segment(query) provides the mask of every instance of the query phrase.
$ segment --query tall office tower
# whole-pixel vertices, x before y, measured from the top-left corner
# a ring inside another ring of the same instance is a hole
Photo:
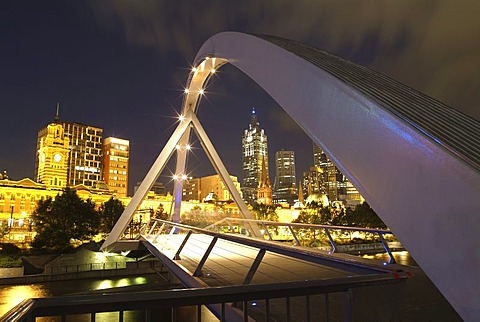
[[[244,200],[248,203],[252,204],[256,201],[257,189],[259,186],[261,178],[262,163],[265,158],[266,173],[268,174],[268,141],[263,129],[260,128],[255,109],[252,109],[249,126],[244,132],[242,139],[242,146],[243,184],[242,191]]]
[[[70,147],[68,171],[67,176],[68,186],[74,186],[80,184],[90,187],[97,187],[103,183],[102,179],[102,129],[84,124],[61,121],[64,128],[65,134],[70,140]]]
[[[324,187],[324,174],[322,168],[313,166],[307,171],[303,172],[302,185],[302,192],[305,199],[309,196],[313,194],[326,194]]]
[[[295,162],[295,158],[294,151],[286,151],[282,150],[275,153],[275,167],[276,173],[274,186],[273,199],[273,203],[276,204],[289,203],[287,204],[293,205],[298,196],[296,185]]]
[[[67,186],[67,177],[69,150],[69,139],[64,134],[63,126],[55,120],[55,121],[45,127],[38,132],[36,165],[35,168],[35,180],[40,183],[43,183],[49,189],[61,189]]]
[[[352,200],[360,200],[361,196],[356,189],[340,171],[335,165],[315,143],[313,145],[314,165],[322,169],[323,175],[323,188],[330,201],[341,200],[349,200],[353,198]]]
[[[58,115],[58,105],[57,108],[57,113],[53,122],[38,132],[37,147],[36,169],[35,176],[36,180],[45,180],[45,168],[54,169],[58,163],[65,162],[66,170],[66,183],[59,177],[56,179],[62,181],[61,187],[78,185],[82,184],[88,187],[99,188],[107,188],[102,180],[102,129],[95,127],[82,124],[60,121]],[[47,161],[47,157],[52,157],[55,163],[41,164]],[[53,151],[62,144],[62,149],[52,154],[48,155],[49,151]],[[49,135],[58,137],[54,140],[48,139]],[[55,128],[54,133],[48,128]],[[68,146],[67,150],[64,146]]]
[[[122,197],[126,197],[128,193],[128,180],[129,146],[129,142],[128,140],[111,137],[107,137],[103,143],[103,177],[104,181],[108,186],[111,191],[115,194],[117,198]]]

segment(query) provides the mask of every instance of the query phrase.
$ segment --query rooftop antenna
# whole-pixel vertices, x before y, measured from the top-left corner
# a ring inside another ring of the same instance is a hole
[[[59,119],[59,106],[60,108],[59,102],[57,102],[56,109],[56,115],[54,119],[54,121],[58,121]]]

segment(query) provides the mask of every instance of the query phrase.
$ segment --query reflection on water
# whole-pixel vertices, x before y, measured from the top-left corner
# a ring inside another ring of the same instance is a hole
[[[22,285],[0,286],[0,317],[22,301],[31,298],[42,298],[84,292],[129,286],[151,284],[153,288],[161,282],[164,286],[164,281],[157,275],[149,275],[145,276],[139,276],[96,280],[92,279],[64,281],[58,282],[49,282],[40,284]],[[82,319],[77,320],[81,321]]]
[[[408,251],[393,251],[392,253],[395,260],[397,264],[413,266],[418,266],[418,265]],[[380,260],[385,262],[389,262],[389,258],[388,254],[384,253],[378,253],[376,254],[362,255],[363,258]]]
[[[51,296],[50,292],[42,285],[18,285],[14,286],[6,286],[0,288],[0,317],[13,307],[21,302],[26,299],[33,298],[38,298],[47,297]]]

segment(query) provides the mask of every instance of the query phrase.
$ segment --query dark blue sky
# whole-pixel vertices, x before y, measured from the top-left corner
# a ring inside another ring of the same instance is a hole
[[[271,34],[293,39],[318,47],[382,72],[479,119],[480,58],[479,51],[480,27],[475,12],[480,12],[478,2],[432,1],[373,2],[298,1],[201,1],[35,1],[1,0],[0,6],[0,108],[2,119],[0,130],[0,170],[7,170],[12,179],[33,178],[37,131],[53,120],[56,102],[60,102],[60,116],[61,120],[84,123],[104,128],[104,136],[114,136],[129,139],[131,145],[130,186],[142,179],[173,130],[175,116],[181,105],[182,89],[195,53],[204,41],[217,32],[230,30]],[[241,135],[248,124],[251,108],[255,107],[261,124],[269,137],[270,168],[273,183],[273,155],[278,149],[294,150],[297,158],[297,176],[312,163],[312,143],[264,91],[233,67],[225,65],[212,81],[200,106],[199,117],[231,173],[241,178]],[[194,176],[208,175],[214,172],[197,143],[189,167]],[[173,170],[170,166],[163,174],[168,175]]]

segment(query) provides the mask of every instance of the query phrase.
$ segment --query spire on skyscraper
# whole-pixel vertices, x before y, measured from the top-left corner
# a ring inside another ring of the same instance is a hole
[[[259,125],[255,109],[253,106],[252,109],[250,120],[250,129],[259,129]]]

